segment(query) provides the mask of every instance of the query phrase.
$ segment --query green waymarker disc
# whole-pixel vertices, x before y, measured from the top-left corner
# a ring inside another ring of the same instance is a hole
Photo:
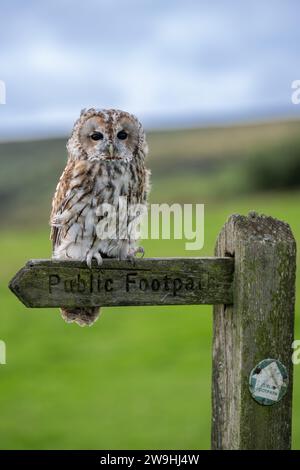
[[[274,359],[264,359],[251,371],[249,379],[249,388],[252,396],[260,405],[272,405],[280,401],[286,393],[289,381],[286,367],[279,361]]]

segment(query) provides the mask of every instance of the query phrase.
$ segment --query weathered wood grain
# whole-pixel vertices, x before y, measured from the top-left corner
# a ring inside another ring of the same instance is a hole
[[[218,237],[215,256],[232,256],[234,260],[234,290],[233,305],[219,305],[214,307],[213,374],[212,397],[213,401],[212,442],[213,449],[289,449],[291,445],[292,379],[293,369],[291,360],[294,320],[295,280],[296,246],[294,238],[288,225],[273,218],[250,213],[248,217],[237,215],[231,216]],[[287,367],[289,375],[289,386],[287,394],[281,401],[271,406],[263,406],[254,401],[248,390],[248,381],[250,372],[257,363],[266,358],[278,359]]]
[[[176,258],[154,259],[136,259],[135,262],[104,259],[101,267],[94,266],[90,270],[86,264],[74,261],[42,260],[31,260],[17,273],[10,283],[10,288],[19,299],[28,307],[60,307],[141,305],[209,304],[232,303],[233,260],[229,257],[219,258]]]

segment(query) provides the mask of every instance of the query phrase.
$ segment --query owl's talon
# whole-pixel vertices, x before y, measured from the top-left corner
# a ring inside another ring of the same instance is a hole
[[[86,261],[87,265],[91,270],[92,266],[92,262],[94,258],[95,259],[97,263],[98,267],[99,266],[101,265],[103,261],[101,256],[99,252],[98,251],[94,252],[95,251],[91,251],[87,254]]]
[[[145,253],[144,247],[140,246],[138,248],[132,249],[129,253],[127,257],[128,260],[133,261],[136,257],[137,254],[141,254],[141,258],[143,258]]]
[[[103,261],[103,260],[99,252],[97,252],[94,257],[96,259],[98,266],[102,265]]]
[[[135,263],[135,259],[134,254],[128,254],[126,260],[129,261],[133,266]]]
[[[145,254],[145,251],[143,247],[141,246],[140,246],[136,249],[135,254],[139,254],[137,253],[141,254],[140,258],[143,258]]]

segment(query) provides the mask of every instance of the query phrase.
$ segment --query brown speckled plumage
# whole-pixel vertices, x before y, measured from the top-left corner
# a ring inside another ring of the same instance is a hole
[[[148,152],[144,131],[139,121],[131,114],[117,110],[101,110],[91,109],[82,111],[80,117],[75,123],[72,134],[67,144],[68,154],[68,161],[57,186],[52,203],[51,222],[51,238],[53,245],[53,257],[59,259],[72,259],[86,261],[90,267],[94,258],[100,265],[103,257],[116,257],[122,259],[133,256],[137,250],[136,239],[101,239],[101,233],[97,227],[103,216],[99,211],[101,204],[108,203],[114,206],[117,212],[119,208],[119,196],[126,196],[128,204],[146,203],[149,190],[149,181],[150,173],[145,166],[145,158]],[[71,309],[62,309],[62,317],[69,322],[74,321],[81,325],[91,325],[97,318],[99,314],[99,308]],[[95,133],[101,133],[101,140],[94,141],[91,136]],[[127,135],[125,139],[118,138],[119,131],[125,131]]]

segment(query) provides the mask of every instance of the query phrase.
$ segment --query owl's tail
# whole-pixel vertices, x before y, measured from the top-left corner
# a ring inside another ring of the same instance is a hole
[[[68,323],[74,322],[81,326],[90,326],[96,321],[100,314],[100,307],[86,307],[82,308],[78,307],[73,308],[61,308],[61,313],[64,320]]]

